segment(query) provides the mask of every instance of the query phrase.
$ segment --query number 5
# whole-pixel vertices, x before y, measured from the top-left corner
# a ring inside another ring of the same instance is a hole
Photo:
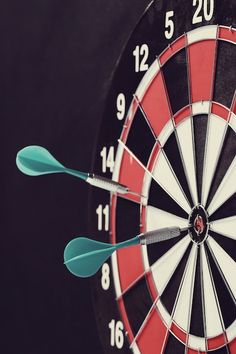
[[[168,11],[167,13],[166,11],[165,24],[165,28],[166,28],[165,32],[165,36],[167,39],[171,39],[174,33],[174,23],[172,19],[170,18],[174,16],[174,11]]]

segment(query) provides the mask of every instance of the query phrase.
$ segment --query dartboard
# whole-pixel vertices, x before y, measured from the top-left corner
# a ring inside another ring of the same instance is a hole
[[[165,354],[196,353],[236,353],[236,245],[236,132],[235,67],[236,59],[235,2],[231,0],[162,0],[152,2],[137,25],[123,51],[116,67],[109,93],[94,156],[94,171],[129,187],[130,192],[126,195],[119,195],[97,189],[92,191],[90,201],[90,219],[91,233],[97,241],[115,243],[124,241],[140,233],[168,226],[177,226],[183,229],[179,237],[156,244],[135,246],[120,250],[113,254],[91,281],[97,324],[105,353]]]

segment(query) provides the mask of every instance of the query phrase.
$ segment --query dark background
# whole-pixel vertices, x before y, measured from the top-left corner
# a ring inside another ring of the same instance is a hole
[[[46,146],[65,166],[86,171],[91,169],[93,152],[107,94],[115,66],[125,42],[150,0],[72,0],[67,2],[59,0],[15,1],[0,1],[0,67],[1,177],[1,263],[0,314],[1,327],[0,352],[6,354],[48,354],[103,353],[96,331],[96,324],[91,301],[89,280],[73,277],[63,266],[63,250],[68,241],[79,235],[87,235],[88,221],[88,187],[71,176],[57,175],[31,178],[20,173],[15,167],[15,158],[17,151],[27,145],[35,144]]]

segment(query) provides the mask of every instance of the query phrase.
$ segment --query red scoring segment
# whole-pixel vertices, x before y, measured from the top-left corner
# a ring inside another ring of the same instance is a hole
[[[140,245],[122,249],[117,252],[117,260],[119,272],[120,281],[120,285],[122,293],[126,291],[134,282],[136,280],[144,273],[141,250],[141,246]],[[112,232],[111,243],[116,243],[116,222],[115,218],[116,212],[116,203],[117,201],[116,196],[113,196],[111,203],[111,228]]]
[[[152,354],[161,353],[168,334],[167,329],[163,323],[162,319],[160,318],[159,314],[156,309],[153,309],[148,320],[146,325],[137,340],[138,346],[139,347],[142,354]]]
[[[175,114],[174,119],[176,125],[177,125],[184,119],[188,117],[190,117],[191,113],[190,106],[186,107],[185,107]]]
[[[130,127],[132,123],[133,118],[136,113],[138,107],[138,103],[136,99],[134,98],[131,103],[130,108],[128,112],[125,124],[123,127],[123,130],[120,139],[124,142],[126,142]]]
[[[214,78],[213,76],[215,64],[216,46],[216,40],[206,40],[191,44],[188,48],[189,62],[190,80],[190,84],[191,96],[192,102],[196,102],[204,100],[206,101],[210,101],[212,97],[212,85]]]
[[[117,259],[120,279],[120,283],[121,291],[124,292],[144,271],[142,260],[142,256],[140,246],[135,246],[130,249],[122,249],[117,252]],[[136,160],[129,155],[128,152],[124,150],[121,164],[119,178],[119,182],[129,187],[130,190],[139,194],[141,194],[142,186],[143,182],[144,172],[143,168],[138,164]],[[115,221],[116,205],[116,201],[113,197],[111,209],[112,209],[111,215],[112,227],[112,243],[116,243],[116,232]],[[140,198],[132,194],[128,194],[127,198],[136,202],[140,202]],[[127,270],[127,265],[129,266]]]
[[[129,288],[132,283],[144,273],[144,270],[142,260],[141,246],[133,246],[131,250],[131,247],[119,250],[117,253],[117,258],[119,270],[120,278],[120,282],[121,290],[124,291],[128,288]]]
[[[126,186],[130,189],[130,191],[138,193],[140,196],[142,189],[144,174],[144,170],[138,163],[134,158],[132,158],[126,150],[124,150],[120,169],[119,182],[120,183]],[[140,197],[130,194],[128,194],[127,197],[128,198],[135,201],[140,202]],[[129,173],[126,172],[129,171]]]
[[[187,334],[177,326],[175,322],[172,322],[170,330],[184,343],[188,342],[187,341]]]
[[[222,334],[218,336],[217,337],[208,339],[207,342],[208,348],[209,350],[221,347],[222,346],[227,342],[226,335],[224,334]]]
[[[171,114],[164,84],[162,74],[160,71],[153,80],[143,98],[141,102],[142,107],[156,136],[160,136],[159,135],[166,123],[170,120]]]
[[[228,120],[229,116],[229,110],[224,106],[220,104],[213,102],[211,108],[211,112],[216,115],[226,120]]]
[[[233,43],[236,43],[236,31],[235,29],[222,26],[220,26],[219,29],[219,39],[225,40]]]
[[[233,341],[229,343],[229,348],[231,353],[236,353],[236,339],[233,340]]]

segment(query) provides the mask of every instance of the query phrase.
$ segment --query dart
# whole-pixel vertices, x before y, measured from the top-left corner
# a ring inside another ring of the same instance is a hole
[[[137,194],[133,192],[129,192],[129,188],[119,183],[109,179],[90,173],[83,172],[76,170],[68,168],[63,165],[58,161],[52,155],[46,148],[39,146],[27,146],[18,152],[16,159],[16,164],[20,171],[27,175],[33,176],[37,176],[46,174],[61,173],[66,173],[72,175],[81,179],[94,186],[108,191],[117,193],[124,194],[128,193]]]
[[[115,244],[104,243],[87,238],[83,237],[79,237],[74,239],[68,243],[65,249],[64,254],[64,263],[70,272],[75,275],[79,277],[88,277],[94,275],[105,261],[111,256],[113,252],[119,249],[136,245],[140,244],[145,245],[164,241],[180,236],[181,232],[187,230],[188,228],[181,229],[178,227],[170,227],[143,233],[123,242]]]

